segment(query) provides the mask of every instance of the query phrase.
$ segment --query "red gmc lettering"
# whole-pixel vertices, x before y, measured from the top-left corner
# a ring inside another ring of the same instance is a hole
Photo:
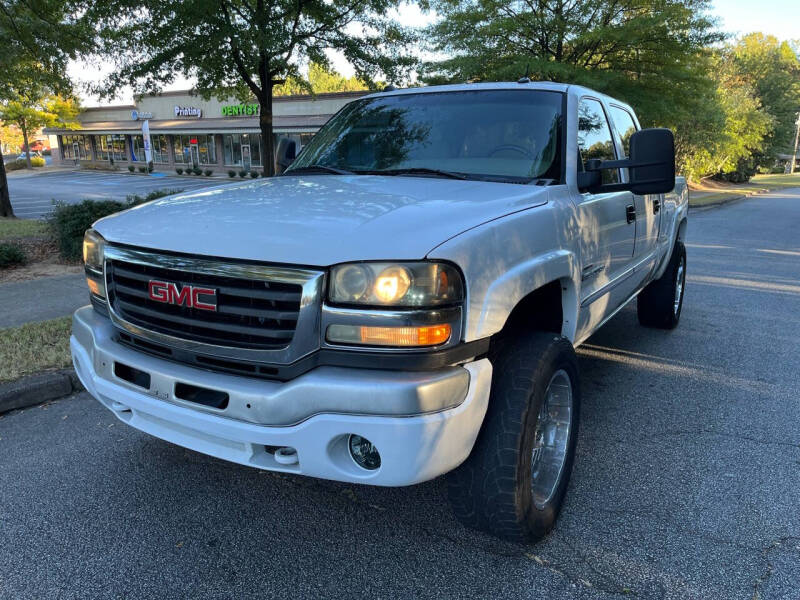
[[[170,282],[151,280],[148,285],[148,295],[150,299],[157,302],[171,304],[204,310],[217,311],[216,296],[216,290],[212,288],[196,287],[186,285],[179,289],[177,284]]]

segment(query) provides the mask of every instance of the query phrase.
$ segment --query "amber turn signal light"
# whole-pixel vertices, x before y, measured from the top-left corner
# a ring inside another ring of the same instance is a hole
[[[406,326],[394,327],[332,325],[328,328],[327,336],[328,342],[366,345],[403,347],[416,347],[440,345],[448,341],[452,333],[451,325],[447,324],[410,327]]]

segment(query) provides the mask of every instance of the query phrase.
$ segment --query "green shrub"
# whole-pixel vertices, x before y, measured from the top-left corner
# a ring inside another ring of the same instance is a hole
[[[206,169],[204,172],[204,175],[207,176],[211,176],[213,173],[214,172],[210,169]]]
[[[147,163],[147,171],[150,173],[152,173],[154,169],[153,161],[152,160]]]
[[[178,166],[175,170],[178,175],[184,174],[183,173],[183,168],[179,167]]]
[[[194,167],[193,170],[194,175],[198,176],[202,174],[202,169],[201,169],[198,167]]]
[[[132,173],[134,172],[135,168],[133,165],[129,165],[128,168],[129,172]]]
[[[250,177],[254,179],[258,177],[259,175],[257,171],[251,171],[250,173]]]
[[[147,167],[145,166],[140,166],[139,165],[138,170],[141,173],[143,173],[147,172]]]
[[[240,170],[239,172],[239,176],[242,178],[246,177],[247,173],[247,171],[245,170]]]
[[[232,170],[228,170],[228,174],[230,178],[234,178],[236,175],[236,171]]]
[[[50,219],[52,233],[57,243],[61,256],[68,260],[80,260],[82,253],[82,242],[85,231],[97,220],[101,218],[128,208],[131,204],[109,200],[99,201],[87,199],[78,204],[57,203]]]
[[[0,268],[6,268],[12,266],[24,264],[26,261],[26,257],[23,251],[20,247],[13,244],[4,243],[0,243]]]
[[[5,163],[5,168],[7,172],[13,171],[26,168],[26,164],[24,160],[20,161],[21,160],[16,160]]]
[[[161,189],[152,191],[144,196],[134,195],[129,195],[124,202],[109,200],[91,200],[87,199],[78,204],[56,203],[54,211],[49,221],[50,230],[57,243],[61,256],[68,260],[80,260],[82,253],[82,242],[85,231],[91,227],[94,222],[101,218],[142,203],[147,202],[169,195],[179,193],[181,189]]]

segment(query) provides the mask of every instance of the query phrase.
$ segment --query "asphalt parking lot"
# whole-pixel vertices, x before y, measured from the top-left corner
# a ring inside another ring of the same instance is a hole
[[[158,189],[191,190],[228,183],[229,180],[220,178],[190,177],[156,173],[149,175],[83,170],[36,173],[24,173],[16,172],[8,178],[9,189],[13,208],[17,217],[36,219],[46,217],[52,210],[54,201],[58,201],[73,204],[85,199],[102,200],[106,199],[123,200],[130,194],[144,195],[149,192]]]
[[[441,480],[399,489],[370,488],[256,471],[197,454],[130,429],[85,394],[2,416],[0,428],[0,598],[139,598],[374,597],[794,599],[800,597],[800,402],[800,238],[800,189],[753,198],[691,215],[688,238],[688,282],[682,322],[677,330],[668,333],[640,328],[633,306],[623,311],[580,348],[583,406],[577,458],[566,505],[553,534],[535,546],[514,545],[463,529],[448,512]]]

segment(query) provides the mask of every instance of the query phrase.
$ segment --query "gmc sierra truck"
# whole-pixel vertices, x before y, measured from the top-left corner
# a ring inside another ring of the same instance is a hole
[[[688,191],[684,179],[675,177],[673,136],[667,129],[642,129],[631,106],[581,86],[522,81],[511,83],[470,84],[387,91],[357,99],[338,112],[295,157],[291,141],[279,142],[278,163],[286,168],[280,176],[173,195],[99,220],[85,234],[84,257],[91,304],[75,312],[71,348],[76,371],[88,391],[123,422],[146,433],[199,452],[252,467],[362,484],[402,487],[448,474],[448,494],[455,514],[465,524],[506,538],[536,540],[552,529],[565,495],[575,452],[581,400],[575,348],[635,297],[641,325],[669,330],[679,323],[685,286]]]

